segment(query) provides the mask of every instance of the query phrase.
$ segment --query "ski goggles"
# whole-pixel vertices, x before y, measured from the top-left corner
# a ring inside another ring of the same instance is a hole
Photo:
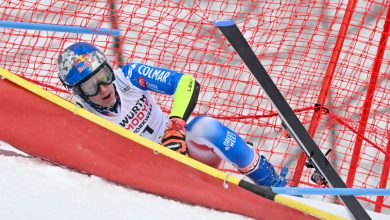
[[[96,71],[97,72],[91,75],[93,76],[84,81],[79,84],[78,86],[81,92],[86,96],[94,96],[98,94],[100,89],[100,85],[107,85],[111,84],[114,80],[115,79],[114,74],[111,68],[111,67],[106,64],[104,64]]]

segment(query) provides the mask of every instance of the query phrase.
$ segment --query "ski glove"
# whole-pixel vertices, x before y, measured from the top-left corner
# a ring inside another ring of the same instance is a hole
[[[171,118],[170,118],[168,123],[164,134],[162,138],[161,144],[166,147],[182,154],[188,156],[188,151],[187,146],[185,141],[186,127],[185,129],[186,122],[182,119],[178,117],[173,117]]]

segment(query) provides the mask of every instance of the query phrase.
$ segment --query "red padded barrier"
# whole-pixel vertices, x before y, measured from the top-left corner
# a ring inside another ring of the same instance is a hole
[[[17,86],[6,80],[0,80],[0,139],[23,151],[49,161],[80,171],[99,176],[111,181],[144,191],[191,203],[253,217],[257,219],[311,219],[315,218],[293,209],[260,197],[235,185],[230,184],[228,189],[223,188],[222,181],[160,154],[155,155],[152,150],[110,131],[68,111],[32,93]]]

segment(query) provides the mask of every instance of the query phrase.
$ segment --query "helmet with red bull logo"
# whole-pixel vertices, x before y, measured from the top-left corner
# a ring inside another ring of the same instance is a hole
[[[108,63],[106,56],[99,49],[92,45],[88,43],[84,42],[79,42],[69,46],[59,55],[58,60],[58,73],[60,80],[66,88],[71,89],[74,94],[82,97],[80,98],[86,99],[78,87],[79,84],[92,76],[104,66],[106,65],[112,70],[111,66]]]

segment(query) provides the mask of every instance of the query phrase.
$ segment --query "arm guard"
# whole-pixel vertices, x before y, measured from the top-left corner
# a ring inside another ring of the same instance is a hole
[[[180,79],[174,94],[173,106],[171,112],[170,117],[179,117],[187,121],[189,117],[194,109],[196,105],[199,94],[200,86],[198,82],[192,76],[188,75],[183,75]]]

